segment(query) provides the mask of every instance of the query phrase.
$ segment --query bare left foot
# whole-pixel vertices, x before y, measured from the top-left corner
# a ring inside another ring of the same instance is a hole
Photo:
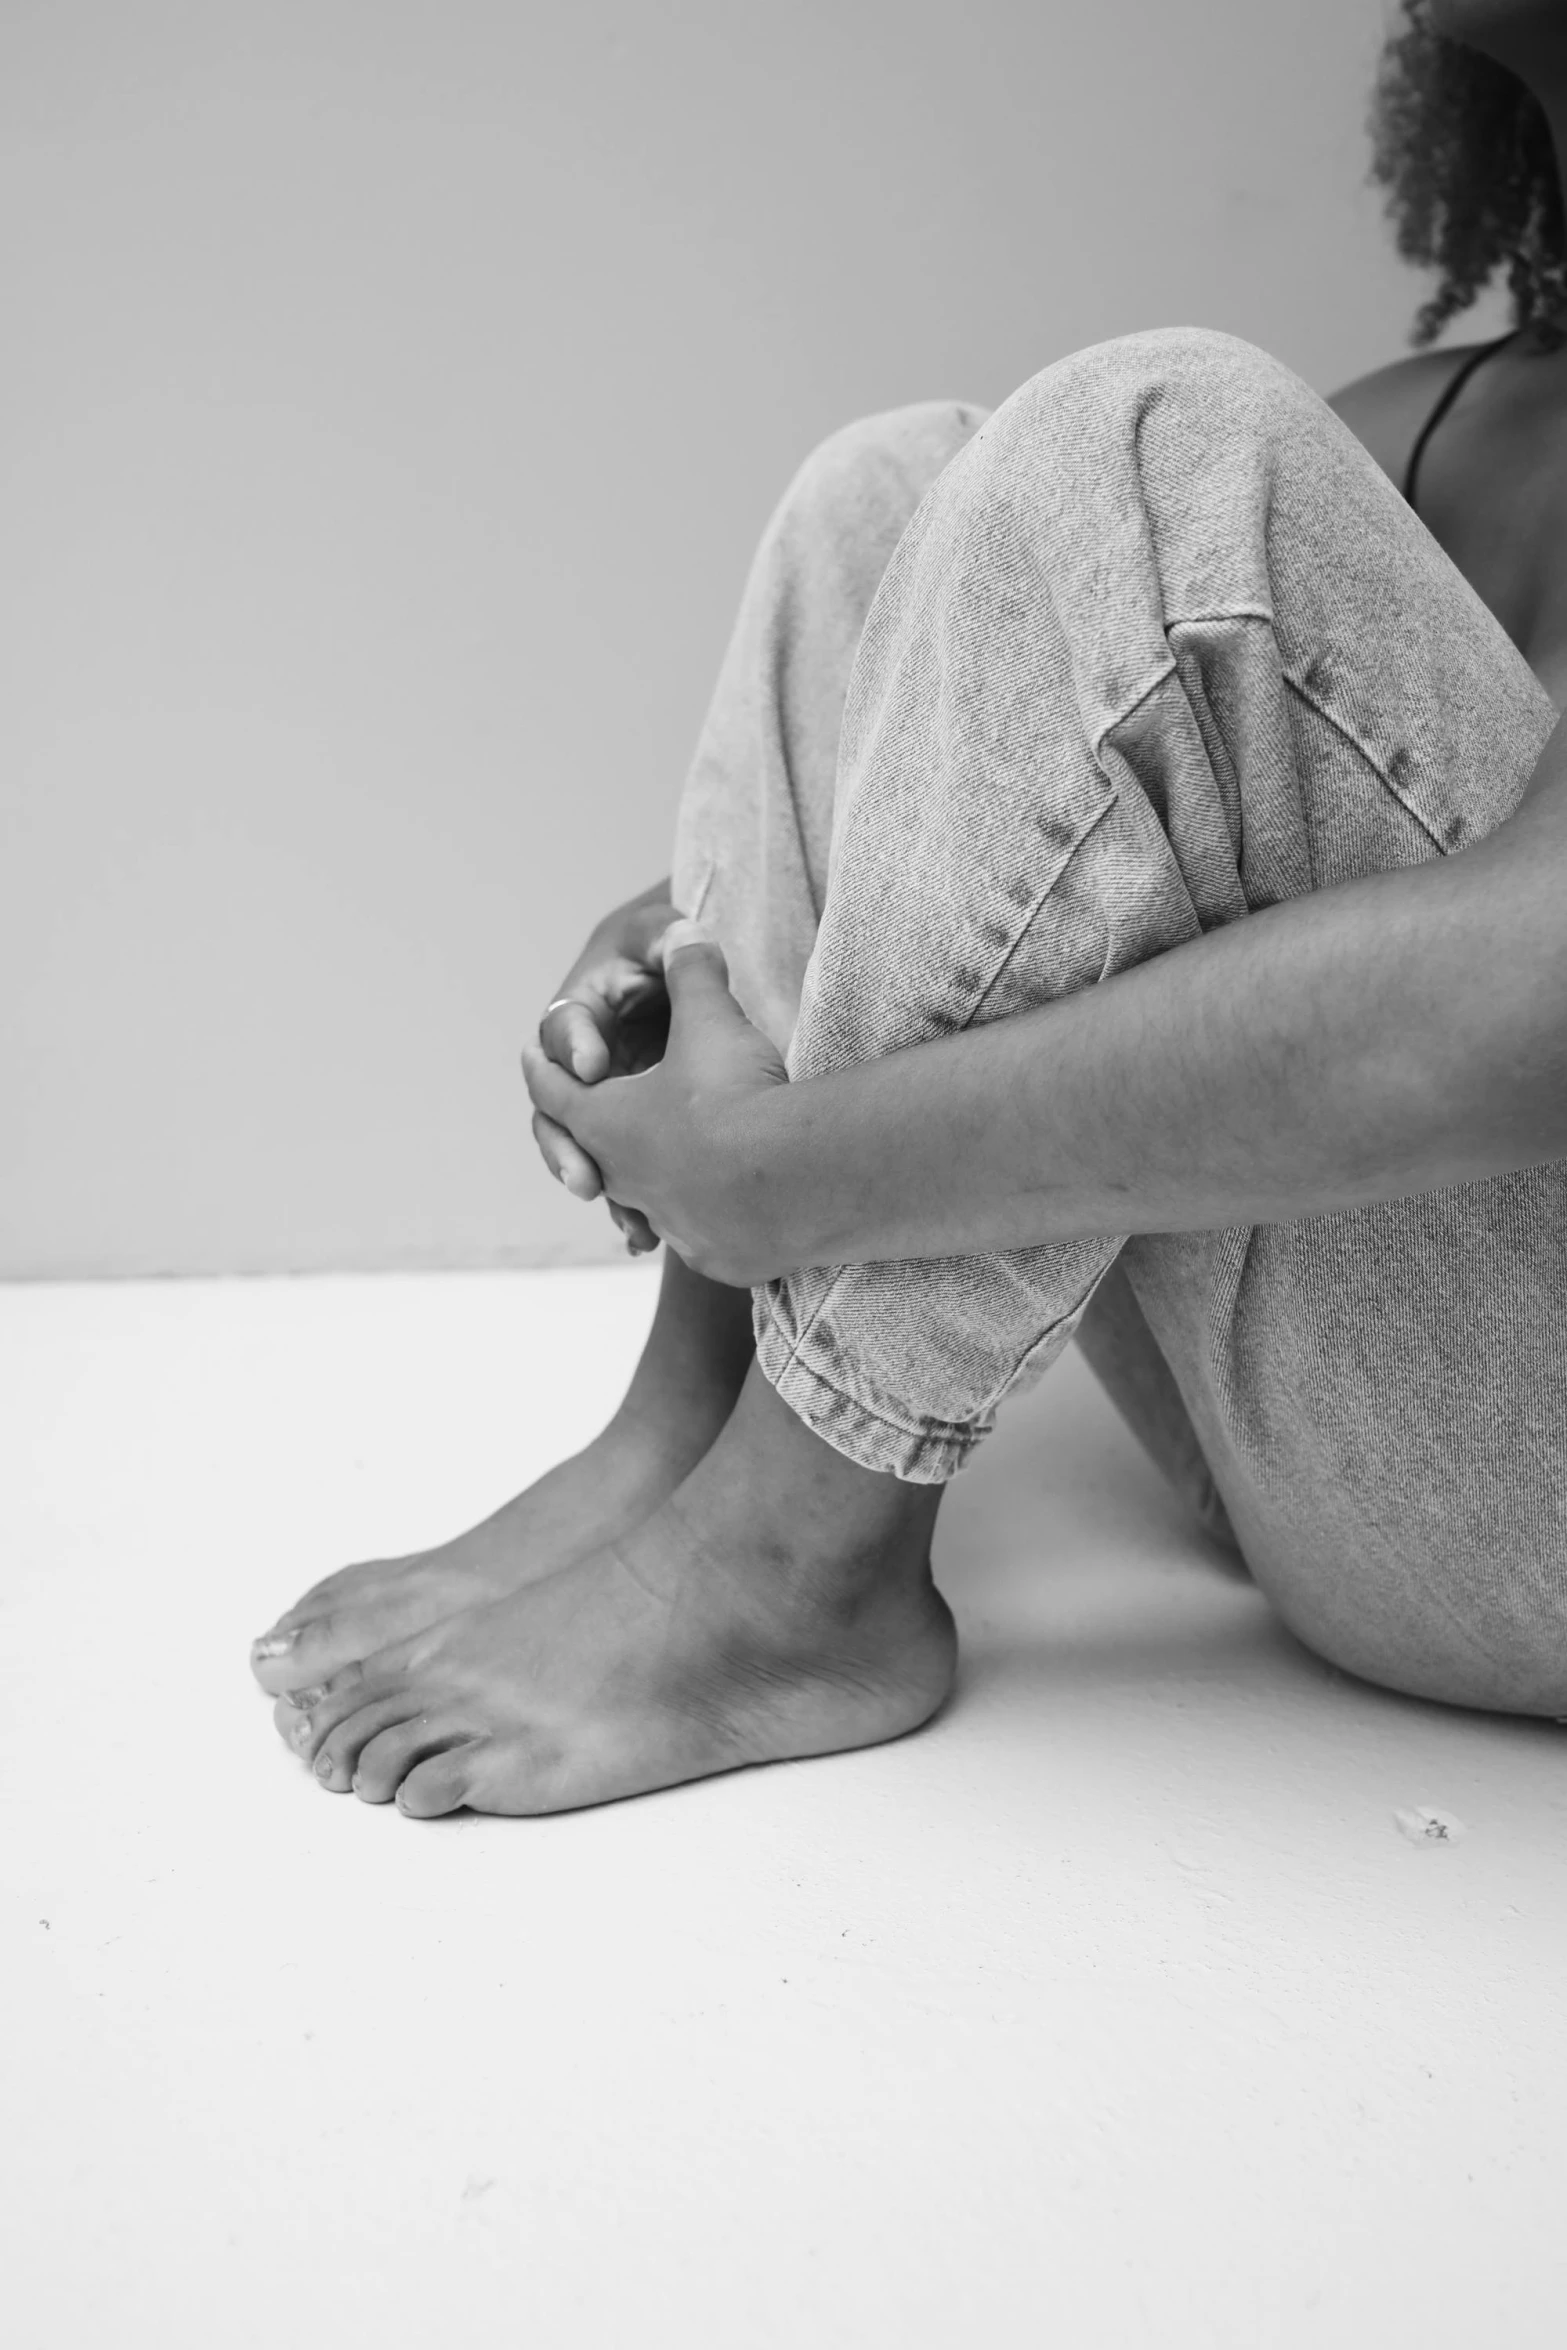
[[[535,1815],[596,1804],[742,1766],[877,1743],[912,1730],[938,1710],[956,1671],[954,1622],[931,1577],[928,1546],[941,1491],[860,1469],[803,1427],[753,1366],[735,1416],[695,1472],[637,1529],[551,1577],[449,1618],[343,1669],[322,1688],[278,1701],[276,1724],[326,1787],[429,1818],[458,1809]]]
[[[709,1282],[668,1252],[654,1324],[626,1397],[607,1427],[582,1451],[561,1463],[475,1528],[432,1550],[344,1567],[310,1588],[251,1649],[251,1669],[267,1694],[278,1696],[313,1687],[449,1616],[507,1596],[524,1584],[541,1580],[617,1541],[656,1510],[704,1458],[736,1405],[752,1358],[750,1294]]]

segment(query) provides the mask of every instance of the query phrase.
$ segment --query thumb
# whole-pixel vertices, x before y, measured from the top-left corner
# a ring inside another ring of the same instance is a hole
[[[728,967],[718,942],[695,920],[683,917],[666,930],[659,946],[673,1018],[722,1012],[732,1017],[744,1017],[729,988]]]

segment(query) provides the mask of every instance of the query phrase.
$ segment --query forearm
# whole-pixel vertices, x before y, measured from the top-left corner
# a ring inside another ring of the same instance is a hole
[[[748,1157],[788,1264],[963,1254],[1078,1237],[1285,1221],[1567,1156],[1567,913],[1561,877],[1562,810],[1546,797],[1464,855],[1386,874],[1275,907],[1042,1009],[784,1089],[760,1104]]]

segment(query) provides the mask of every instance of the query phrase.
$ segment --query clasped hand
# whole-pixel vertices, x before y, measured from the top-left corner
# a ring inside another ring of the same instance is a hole
[[[546,1161],[576,1197],[606,1196],[634,1251],[663,1240],[687,1263],[710,1279],[751,1287],[788,1268],[765,1162],[759,1111],[788,1079],[783,1060],[769,1040],[749,1022],[730,990],[721,949],[694,922],[673,919],[660,935],[644,942],[633,977],[617,981],[613,970],[574,973],[568,996],[545,1015],[538,1044],[523,1047],[523,1069],[534,1108],[534,1132]],[[661,973],[669,1023],[662,1056],[649,1060],[647,1011]],[[642,1019],[641,1049],[627,1049],[624,1038],[628,1010]]]

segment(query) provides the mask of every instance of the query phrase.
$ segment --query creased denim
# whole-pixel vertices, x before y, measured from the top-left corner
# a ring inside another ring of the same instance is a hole
[[[1282,898],[1464,848],[1514,807],[1557,715],[1518,651],[1358,443],[1305,384],[1257,349],[1217,333],[1173,329],[1096,346],[1043,371],[989,417],[956,402],[894,412],[834,435],[796,477],[760,548],[680,816],[675,890],[723,939],[740,995],[806,1077],[1048,1001]],[[803,1270],[757,1293],[758,1357],[780,1394],[826,1440],[865,1465],[923,1481],[949,1478],[983,1438],[1003,1397],[1049,1367],[1113,1265],[1154,1337],[1186,1409],[1194,1473],[1210,1475],[1250,1569],[1298,1634],[1327,1658],[1389,1686],[1472,1705],[1567,1714],[1567,1169],[1559,1165],[1288,1225],[1073,1243],[959,1259]]]

